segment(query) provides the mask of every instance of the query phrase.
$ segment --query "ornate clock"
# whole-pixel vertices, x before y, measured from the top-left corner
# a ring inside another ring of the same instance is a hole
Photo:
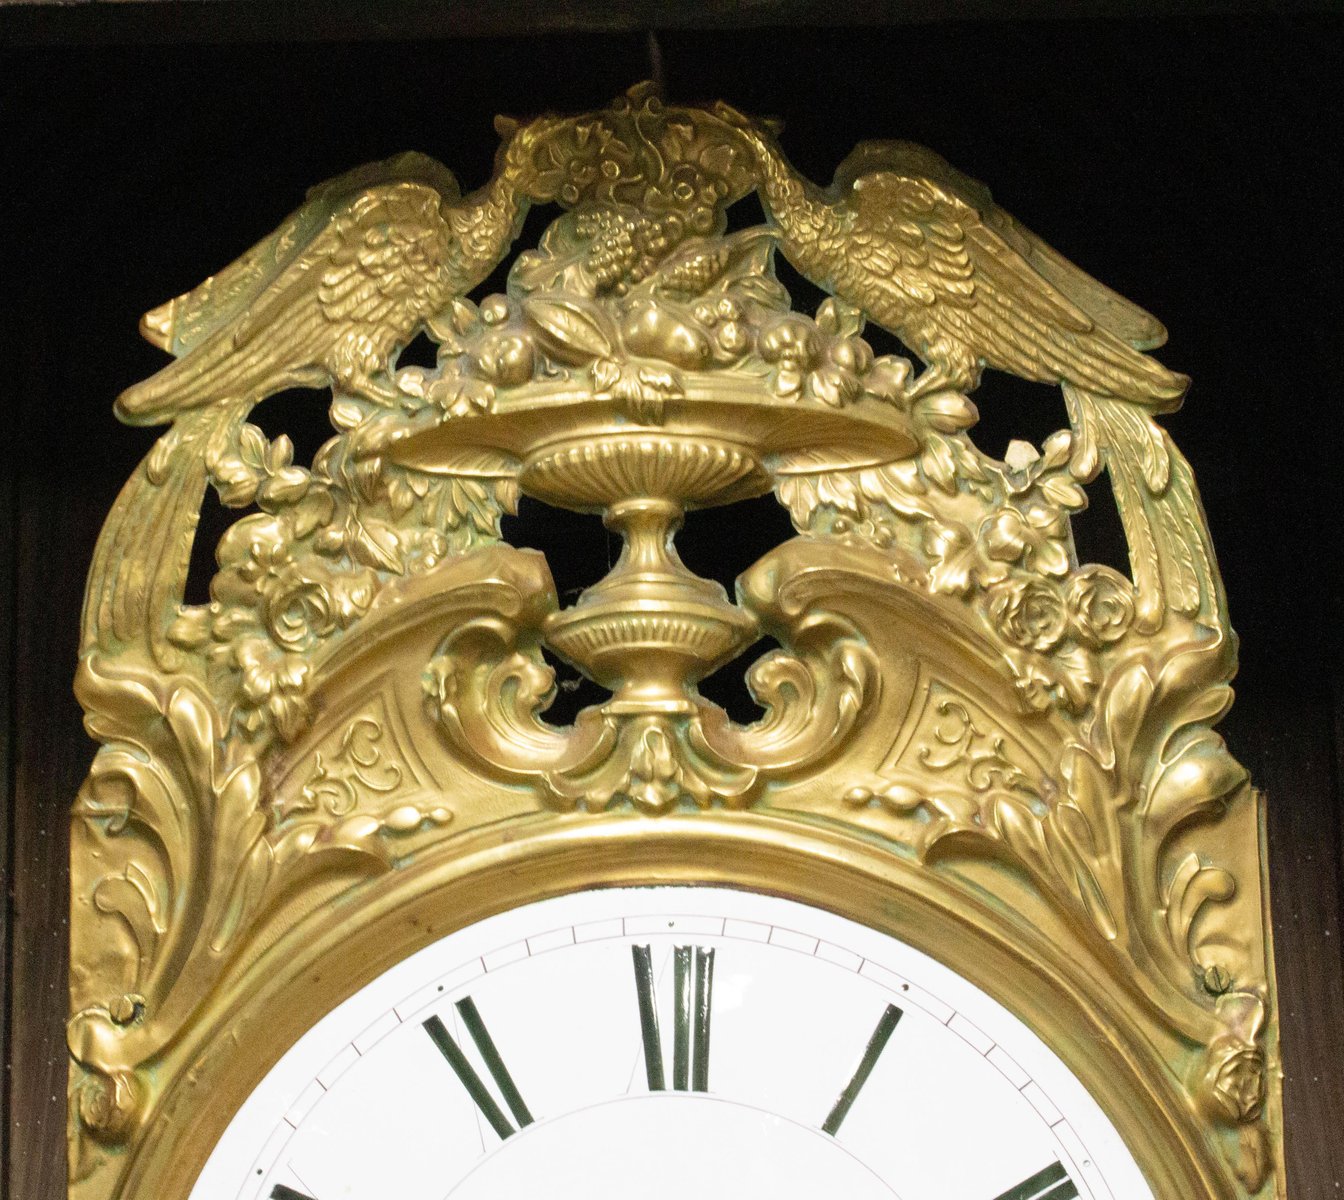
[[[939,156],[906,142],[863,143],[823,190],[789,165],[773,128],[726,107],[675,109],[640,87],[599,113],[499,122],[502,143],[491,182],[465,198],[440,164],[411,153],[320,185],[277,231],[221,273],[144,317],[142,332],[175,360],[117,402],[126,421],[169,426],[116,502],[90,572],[78,692],[100,749],[73,815],[70,1193],[73,1200],[460,1200],[527,1195],[1069,1200],[1283,1197],[1276,1031],[1258,795],[1212,728],[1229,704],[1236,649],[1192,475],[1154,416],[1176,408],[1188,382],[1150,357],[1163,327],[1054,252]],[[774,493],[798,530],[724,590],[684,567],[673,542],[684,512]],[[499,526],[522,494],[603,519],[625,542],[611,573],[562,606],[543,555],[509,545]],[[994,459],[975,445],[973,393],[985,366],[1062,388],[1070,428]],[[333,436],[306,467],[247,419],[257,402],[295,386],[331,387]],[[1132,553],[1132,577],[1076,558],[1069,522],[1105,470]],[[188,557],[206,488],[243,513],[219,541],[208,604],[184,603]],[[747,678],[764,715],[739,725],[696,686],[768,636]],[[545,649],[610,693],[566,726],[546,719],[555,679]],[[503,292],[476,298],[537,203],[556,206],[539,244],[513,257]],[[813,314],[799,312],[775,269],[777,255],[830,295]],[[438,344],[436,367],[397,365],[421,331]],[[754,193],[766,223],[736,219]]]

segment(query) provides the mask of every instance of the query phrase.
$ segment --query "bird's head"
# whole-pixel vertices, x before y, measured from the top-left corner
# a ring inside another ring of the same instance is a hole
[[[549,200],[553,197],[538,190],[537,175],[544,157],[540,153],[543,147],[571,133],[575,124],[573,118],[547,113],[522,119],[506,115],[495,116],[494,127],[501,140],[496,156],[496,175],[521,190],[535,200]]]
[[[832,192],[842,195],[851,191],[861,191],[881,175],[894,175],[928,180],[948,189],[982,213],[988,212],[993,206],[991,194],[985,185],[956,169],[939,154],[917,143],[898,140],[873,140],[859,143],[836,169],[832,184]]]
[[[784,126],[783,120],[769,117],[757,118],[751,117],[721,99],[714,104],[713,113],[722,123],[745,135],[748,141],[754,145],[772,148]]]
[[[391,183],[408,182],[423,184],[436,189],[445,201],[452,202],[460,196],[460,188],[453,172],[434,158],[416,151],[406,151],[384,160],[364,164],[309,189],[307,200],[339,200],[352,194],[373,187]]]

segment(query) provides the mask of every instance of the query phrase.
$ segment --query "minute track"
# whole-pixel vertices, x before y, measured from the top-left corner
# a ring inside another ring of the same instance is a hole
[[[307,1107],[277,1100],[294,1132],[270,1162],[253,1155],[254,1200],[322,1200],[339,1194],[429,1200],[452,1193],[464,1200],[543,1194],[670,1200],[690,1195],[828,1195],[864,1200],[900,1195],[992,1200],[1074,1200],[1091,1194],[1042,1115],[1018,1087],[1028,1075],[1078,1127],[1080,1144],[1096,1165],[1087,1182],[1130,1200],[1155,1197],[1110,1168],[1068,1095],[1015,1028],[863,929],[783,900],[720,888],[597,889],[488,920],[479,933],[450,935],[452,954],[431,957],[376,1000],[383,1017],[370,1021],[371,1003],[310,1058],[325,1087]],[[976,1128],[977,1154],[954,1154],[950,1129]],[[368,1133],[399,1148],[400,1158],[367,1157]],[[506,1096],[509,1083],[531,1124],[524,1127]],[[893,1138],[890,1117],[897,1116],[908,1134]],[[295,1195],[270,1193],[281,1180]]]

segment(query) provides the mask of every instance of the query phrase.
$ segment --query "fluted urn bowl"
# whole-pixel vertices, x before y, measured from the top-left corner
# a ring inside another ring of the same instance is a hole
[[[867,398],[840,410],[817,402],[780,400],[758,381],[710,377],[681,397],[641,406],[565,386],[537,387],[499,398],[491,412],[447,418],[435,428],[398,441],[390,453],[400,463],[426,471],[481,476],[516,475],[522,492],[562,508],[602,512],[605,522],[625,537],[621,559],[603,580],[586,590],[573,607],[550,614],[544,630],[547,644],[615,695],[608,710],[673,712],[694,703],[693,684],[736,656],[759,635],[753,615],[731,603],[722,587],[685,569],[671,540],[686,508],[720,505],[769,492],[777,475],[872,467],[910,455],[917,445],[901,412],[889,404]]]

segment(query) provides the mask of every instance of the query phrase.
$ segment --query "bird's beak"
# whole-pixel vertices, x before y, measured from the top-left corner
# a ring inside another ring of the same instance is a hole
[[[749,128],[752,123],[747,116],[721,99],[714,104],[714,114],[726,123],[738,128]]]
[[[140,322],[139,328],[142,338],[163,350],[170,350],[173,321],[173,314],[176,303],[174,299],[144,314]]]

